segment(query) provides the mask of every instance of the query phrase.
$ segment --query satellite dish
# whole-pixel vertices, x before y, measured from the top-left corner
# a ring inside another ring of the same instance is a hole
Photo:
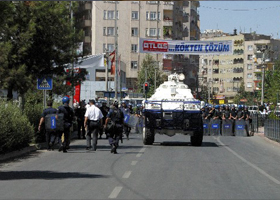
[[[185,79],[185,75],[181,73],[179,76],[179,80],[182,81]]]

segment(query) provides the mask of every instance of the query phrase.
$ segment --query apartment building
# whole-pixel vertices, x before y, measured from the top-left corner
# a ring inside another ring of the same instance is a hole
[[[264,35],[259,35],[255,33],[243,33],[237,34],[235,29],[235,33],[232,35],[215,31],[208,31],[211,33],[202,33],[202,40],[212,40],[216,41],[221,40],[233,40],[233,55],[200,56],[199,72],[200,80],[200,87],[207,86],[210,94],[216,94],[211,98],[216,99],[226,99],[230,103],[239,90],[242,82],[244,83],[245,90],[253,93],[261,88],[257,88],[262,77],[262,66],[267,70],[272,69],[275,61],[279,58],[279,49],[280,41],[272,39],[268,36]],[[210,34],[213,37],[209,37]]]
[[[126,87],[130,90],[134,90],[137,88],[136,84],[138,72],[145,55],[139,53],[139,38],[147,38],[173,40],[173,39],[182,40],[198,40],[200,35],[199,26],[199,17],[197,9],[200,2],[186,1],[119,1],[94,1],[90,2],[84,2],[80,5],[85,11],[83,23],[85,36],[84,43],[84,50],[93,55],[103,53],[107,51],[112,52],[115,48],[115,18],[117,18],[117,33],[118,53],[122,62],[125,66],[126,70]],[[155,59],[159,62],[160,69],[169,72],[175,71],[181,73],[185,73],[186,77],[189,77],[189,72],[191,72],[192,79],[187,79],[192,81],[194,85],[197,71],[198,73],[198,58],[193,57],[190,62],[190,57],[181,56],[163,55],[153,55]],[[115,80],[112,75],[109,80]],[[115,13],[115,6],[117,3],[117,10]]]

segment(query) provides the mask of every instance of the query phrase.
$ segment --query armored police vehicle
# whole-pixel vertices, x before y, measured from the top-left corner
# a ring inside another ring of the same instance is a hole
[[[203,126],[201,112],[200,110],[201,106],[201,102],[193,97],[191,91],[186,84],[182,83],[185,78],[183,74],[179,75],[175,73],[168,76],[168,81],[165,82],[158,87],[152,97],[148,99],[144,102],[144,109],[145,123],[143,129],[143,143],[146,145],[151,145],[154,143],[155,135],[156,133],[160,134],[164,134],[169,136],[173,136],[178,133],[191,136],[191,144],[194,146],[201,146],[203,138]]]

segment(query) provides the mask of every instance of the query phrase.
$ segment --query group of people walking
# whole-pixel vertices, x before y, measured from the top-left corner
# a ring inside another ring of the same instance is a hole
[[[139,109],[138,108],[136,113],[133,112],[132,104],[127,104],[127,101],[122,101],[120,107],[118,100],[114,100],[109,108],[106,101],[102,101],[100,107],[97,106],[95,100],[89,100],[89,103],[87,104],[83,101],[79,103],[79,106],[76,106],[73,110],[69,105],[70,98],[66,97],[63,97],[62,102],[63,105],[60,106],[56,109],[52,108],[52,101],[48,101],[47,104],[48,108],[44,109],[39,125],[38,130],[41,131],[42,124],[43,124],[49,114],[56,114],[56,118],[58,121],[58,116],[61,112],[63,115],[63,124],[64,128],[63,131],[58,131],[54,129],[53,131],[46,130],[46,141],[48,146],[48,150],[53,150],[56,137],[58,138],[59,146],[59,151],[65,152],[69,149],[70,139],[70,129],[72,126],[75,115],[77,120],[78,136],[79,140],[80,138],[86,139],[86,150],[97,151],[97,146],[98,134],[100,140],[104,132],[108,140],[111,147],[111,153],[116,154],[119,143],[122,139],[123,133],[129,141],[129,135],[132,128],[126,124],[124,120],[126,115],[133,114],[137,114]],[[62,141],[62,136],[64,138]]]

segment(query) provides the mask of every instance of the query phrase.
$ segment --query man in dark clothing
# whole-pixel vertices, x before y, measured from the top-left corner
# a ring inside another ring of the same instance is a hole
[[[212,119],[213,115],[214,115],[215,109],[211,104],[209,107],[209,111],[205,118],[206,119]]]
[[[81,139],[81,128],[82,130],[82,136],[84,140],[85,138],[85,132],[84,121],[84,117],[86,110],[84,102],[80,102],[78,107],[74,110],[75,114],[76,118],[77,117],[78,139]]]
[[[42,113],[38,129],[38,131],[42,131],[41,127],[45,120],[45,117],[49,114],[56,114],[57,110],[53,108],[52,109],[52,104],[53,104],[52,100],[48,100],[47,103],[48,108],[44,109],[43,113]],[[54,142],[57,135],[55,134],[58,134],[54,131],[47,131],[46,129],[46,138],[47,146],[47,150],[51,150],[52,149],[53,151]]]
[[[227,119],[231,119],[231,114],[228,104],[227,106],[226,104],[225,109],[223,113],[222,118],[223,120]]]
[[[68,148],[69,148],[70,140],[70,128],[71,128],[74,116],[74,112],[72,108],[70,107],[69,106],[69,101],[70,101],[69,97],[65,96],[62,100],[63,105],[59,106],[57,112],[57,114],[62,113],[64,114],[64,140],[61,146],[61,139],[60,142],[61,147],[60,145],[59,151],[63,150],[64,153],[66,153]],[[59,137],[61,138],[63,133],[61,131]]]
[[[103,132],[105,123],[106,117],[109,111],[109,107],[107,107],[107,103],[106,101],[102,101],[102,107],[101,105],[100,109],[103,115],[103,119],[102,121],[103,123],[99,131],[99,139],[103,138],[102,137]],[[107,134],[107,130],[105,129],[106,140],[107,138],[108,140]]]
[[[247,136],[251,135],[249,133],[249,127],[251,127],[252,119],[250,115],[250,112],[248,110],[248,106],[245,106],[243,114],[246,125],[246,128]]]
[[[133,108],[131,103],[128,104],[129,112],[130,114],[134,114]]]
[[[124,115],[122,111],[118,107],[118,100],[114,100],[113,105],[113,106],[110,110],[107,115],[107,118],[105,124],[105,126],[106,128],[109,121],[110,120],[112,120],[113,121],[115,125],[113,130],[108,133],[109,140],[109,144],[112,146],[111,153],[117,154],[117,151],[116,151],[119,145],[119,141],[121,137],[123,130],[124,119]]]
[[[240,106],[239,104],[237,114],[236,115],[238,120],[244,119],[244,114],[242,108],[241,104]]]
[[[232,130],[234,134],[235,128],[235,121],[237,118],[237,112],[234,105],[233,104],[231,111],[232,126],[233,130]]]
[[[124,115],[124,116],[130,114],[130,111],[128,107],[127,106],[126,101],[122,101],[122,104],[121,109]],[[129,134],[131,129],[128,125],[124,124],[124,129],[123,127],[124,131],[124,132],[127,138],[128,141],[129,139]]]

